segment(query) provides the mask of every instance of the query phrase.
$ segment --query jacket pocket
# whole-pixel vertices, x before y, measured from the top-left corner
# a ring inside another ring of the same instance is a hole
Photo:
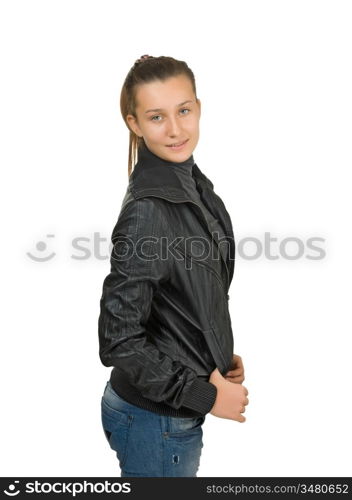
[[[212,326],[212,328],[205,330],[201,330],[215,363],[221,374],[225,373],[227,369],[227,364],[220,345],[216,330]]]
[[[179,246],[176,250],[185,260],[190,269],[193,263],[207,270],[218,282],[220,286],[224,287],[224,283],[220,274],[220,270],[214,265],[213,260],[209,257],[205,259],[194,255],[185,248]],[[203,247],[198,245],[196,242],[192,242],[202,251],[203,251]]]

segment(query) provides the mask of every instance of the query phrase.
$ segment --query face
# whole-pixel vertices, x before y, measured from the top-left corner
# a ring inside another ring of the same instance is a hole
[[[175,77],[171,77],[163,81],[158,80],[138,86],[136,97],[136,117],[128,114],[126,118],[130,127],[139,137],[143,137],[147,147],[155,154],[163,159],[175,162],[181,162],[187,160],[192,154],[199,140],[200,100],[197,101],[193,91],[191,82],[187,76],[181,75]],[[185,143],[178,147],[179,143]]]

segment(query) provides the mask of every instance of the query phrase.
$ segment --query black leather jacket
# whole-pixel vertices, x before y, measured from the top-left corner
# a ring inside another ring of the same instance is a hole
[[[212,183],[201,171],[191,158],[194,178],[203,203],[223,228],[227,241],[218,246],[201,208],[195,201],[186,196],[181,182],[170,164],[144,147],[139,152],[138,160],[131,175],[118,219],[112,233],[111,271],[104,281],[100,306],[99,327],[100,359],[104,366],[114,366],[113,374],[118,381],[118,372],[140,396],[129,401],[152,410],[168,407],[175,410],[175,415],[205,414],[211,410],[216,398],[216,387],[208,382],[210,373],[217,367],[223,375],[232,367],[233,349],[233,337],[228,306],[228,293],[234,270],[235,244],[230,216],[219,196],[214,192]],[[202,252],[206,243],[221,251],[216,256]],[[220,250],[228,243],[226,253]]]

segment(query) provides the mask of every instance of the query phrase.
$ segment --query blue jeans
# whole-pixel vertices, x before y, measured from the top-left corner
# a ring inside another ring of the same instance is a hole
[[[108,380],[101,402],[102,420],[103,431],[111,449],[115,451],[121,471],[121,477],[197,477],[203,443],[202,439],[203,433],[202,426],[205,420],[205,416],[190,418],[181,418],[161,415],[138,407],[127,402],[116,393]]]

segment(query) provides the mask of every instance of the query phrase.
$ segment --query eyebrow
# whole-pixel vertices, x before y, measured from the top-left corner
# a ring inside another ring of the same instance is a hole
[[[154,112],[159,112],[164,110],[161,108],[156,108],[154,109],[150,109],[146,111],[145,112],[145,113]],[[192,100],[187,100],[177,105],[179,107],[185,104],[191,102],[195,102]]]

